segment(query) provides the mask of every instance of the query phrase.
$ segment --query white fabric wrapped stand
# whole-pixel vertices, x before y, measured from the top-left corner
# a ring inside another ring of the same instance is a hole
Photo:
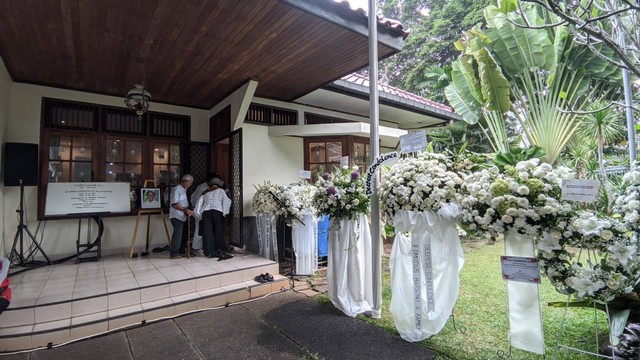
[[[259,246],[259,256],[271,260],[278,262],[277,233],[277,228],[276,215],[257,213],[256,218]]]
[[[335,307],[341,310],[344,314],[353,317],[360,313],[371,311],[373,301],[372,284],[372,259],[371,254],[372,244],[367,215],[359,214],[357,219],[349,220],[347,218],[337,219],[332,218],[329,236],[329,246],[327,276],[329,298]]]
[[[459,273],[464,263],[464,256],[456,225],[455,217],[459,211],[456,205],[446,217],[432,212],[399,211],[394,217],[394,226],[397,231],[392,250],[390,261],[392,296],[390,307],[396,328],[403,339],[414,342],[423,340],[440,332],[450,316],[455,305],[459,292]],[[404,232],[409,232],[410,236],[404,236]]]
[[[509,318],[509,338],[511,346],[520,349],[543,355],[545,354],[545,346],[542,321],[540,296],[538,284],[519,282],[507,280],[507,287]],[[535,258],[535,249],[533,237],[521,234],[516,231],[508,231],[505,235],[505,255],[510,256],[532,257]]]
[[[311,275],[318,270],[318,252],[317,248],[318,244],[317,219],[314,215],[304,215],[302,220],[304,225],[298,222],[292,229],[292,243],[295,254],[295,275]]]

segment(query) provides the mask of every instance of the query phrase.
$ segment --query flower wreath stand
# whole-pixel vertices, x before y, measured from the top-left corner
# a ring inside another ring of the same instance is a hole
[[[295,255],[295,275],[311,275],[318,270],[318,263],[317,252],[318,243],[317,218],[313,215],[309,214],[305,214],[302,220],[302,223],[298,222],[292,229],[292,244]]]
[[[371,281],[372,277],[372,264],[371,251],[372,243],[368,220],[365,214],[356,214],[356,218],[351,220],[345,217],[339,219],[331,218],[331,224],[329,236],[329,248],[327,273],[328,293],[330,299],[334,306],[350,317],[354,317],[358,314],[371,311],[373,300]]]
[[[541,307],[539,288],[539,284],[506,280],[508,303],[509,331],[509,337],[510,345],[516,348],[532,352],[543,355],[545,354],[545,346],[542,322]],[[508,230],[505,235],[504,243],[506,256],[512,256],[536,258],[534,240],[531,236],[518,233],[516,230]]]
[[[277,228],[277,216],[273,214],[257,213],[256,216],[256,221],[259,246],[259,256],[271,260],[278,262]]]
[[[396,328],[403,339],[414,342],[423,340],[441,331],[452,312],[459,293],[459,273],[464,263],[464,257],[457,229],[455,216],[443,216],[431,211],[415,212],[417,211],[399,210],[394,217],[394,226],[397,231],[392,250],[390,261],[392,296],[390,307]]]

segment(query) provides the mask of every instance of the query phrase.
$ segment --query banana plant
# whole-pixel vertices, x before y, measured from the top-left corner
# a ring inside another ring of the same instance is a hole
[[[467,33],[465,39],[454,44],[463,53],[452,65],[452,83],[446,88],[445,93],[451,105],[468,123],[481,123],[488,140],[496,152],[509,153],[509,147],[505,127],[508,119],[515,119],[524,138],[525,145],[541,147],[544,152],[544,161],[554,164],[576,131],[583,115],[582,110],[593,98],[608,96],[604,84],[619,81],[617,69],[605,60],[598,57],[588,48],[575,43],[567,28],[561,26],[552,28],[543,27],[548,22],[554,22],[554,18],[543,18],[537,5],[529,4],[520,7],[526,14],[530,24],[539,28],[526,28],[520,15],[514,11],[518,8],[514,0],[505,0],[486,8],[484,12],[487,23],[487,29],[474,28]]]

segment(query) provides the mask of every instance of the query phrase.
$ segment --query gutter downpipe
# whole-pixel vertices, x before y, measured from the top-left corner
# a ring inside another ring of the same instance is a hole
[[[370,81],[369,85],[370,97],[370,133],[371,165],[379,155],[379,105],[378,82],[378,51],[377,20],[375,4],[375,0],[368,0],[368,18],[369,40],[369,75]],[[370,229],[372,238],[372,286],[373,300],[371,317],[375,319],[381,318],[381,305],[382,301],[381,286],[381,247],[379,201],[377,192],[379,180],[379,173],[376,173],[373,180],[373,193],[371,197],[371,225]]]

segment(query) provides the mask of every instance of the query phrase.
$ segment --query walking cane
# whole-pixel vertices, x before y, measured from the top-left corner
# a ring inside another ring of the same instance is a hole
[[[187,225],[188,232],[187,245],[187,258],[190,258],[191,254],[191,241],[192,243],[191,234],[191,216],[188,216]]]

